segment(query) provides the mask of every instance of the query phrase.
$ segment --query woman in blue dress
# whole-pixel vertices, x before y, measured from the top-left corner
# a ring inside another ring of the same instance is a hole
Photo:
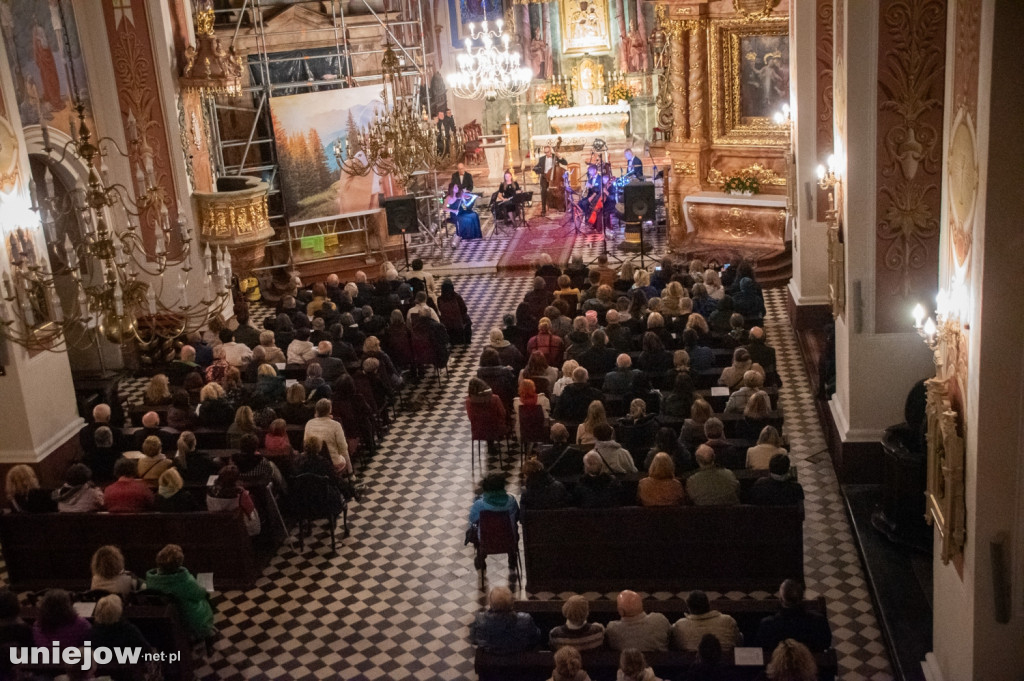
[[[453,184],[446,200],[446,207],[449,212],[449,218],[455,225],[456,235],[464,240],[481,239],[482,235],[479,217],[473,209],[474,204],[478,197],[467,190],[463,192],[457,184]]]

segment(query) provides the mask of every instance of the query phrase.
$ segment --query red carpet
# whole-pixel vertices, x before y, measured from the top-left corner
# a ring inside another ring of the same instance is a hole
[[[561,213],[553,219],[537,216],[528,221],[529,227],[520,227],[509,243],[498,265],[498,270],[519,269],[533,269],[541,254],[548,253],[555,263],[566,263],[571,255],[574,242],[574,235],[571,229],[561,225]]]

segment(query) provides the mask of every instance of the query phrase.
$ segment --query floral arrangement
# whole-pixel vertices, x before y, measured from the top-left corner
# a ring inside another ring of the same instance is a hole
[[[734,194],[758,194],[760,190],[760,184],[758,178],[752,175],[737,175],[726,178],[721,188],[725,193]]]
[[[564,90],[560,88],[553,88],[545,93],[542,100],[544,104],[550,107],[566,107],[569,103],[568,98]]]
[[[638,89],[629,85],[624,81],[619,81],[610,87],[608,95],[609,102],[615,103],[621,100],[631,102],[638,94]]]

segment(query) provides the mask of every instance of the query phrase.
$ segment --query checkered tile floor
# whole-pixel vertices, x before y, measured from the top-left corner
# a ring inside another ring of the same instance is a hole
[[[292,546],[283,546],[252,590],[214,595],[221,638],[198,672],[201,679],[473,679],[472,648],[467,642],[468,626],[488,586],[508,583],[504,557],[489,559],[486,581],[481,583],[473,567],[471,549],[462,545],[467,512],[475,491],[469,456],[469,429],[463,406],[464,392],[490,327],[515,306],[530,285],[529,276],[473,275],[453,278],[469,307],[475,330],[473,346],[454,350],[447,377],[425,379],[406,396],[412,410],[401,413],[383,445],[363,475],[367,493],[350,511],[351,536],[339,543],[338,555],[331,555],[326,531],[321,529],[301,554]],[[786,415],[785,428],[806,494],[805,573],[809,596],[826,596],[843,680],[892,679],[886,652],[814,406],[786,314],[783,289],[767,291],[767,335],[777,350],[779,371],[785,383],[780,399]],[[764,598],[769,594],[729,592],[729,598]],[[551,598],[569,594],[520,593],[520,597]],[[591,593],[587,598],[607,598],[615,595]],[[652,597],[665,598],[682,594],[656,593]],[[487,465],[497,469],[496,458]]]

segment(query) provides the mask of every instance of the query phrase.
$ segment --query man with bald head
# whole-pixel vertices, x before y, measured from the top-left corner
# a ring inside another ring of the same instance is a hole
[[[731,470],[717,467],[714,449],[706,444],[702,444],[697,448],[695,457],[700,469],[686,481],[687,497],[691,499],[695,505],[732,505],[739,504],[738,491],[740,485]]]
[[[636,648],[643,652],[664,651],[668,649],[670,625],[666,617],[660,613],[645,613],[641,597],[635,591],[625,590],[618,595],[617,608],[621,619],[609,623],[606,629],[606,643],[610,649],[620,651],[629,648]]]

